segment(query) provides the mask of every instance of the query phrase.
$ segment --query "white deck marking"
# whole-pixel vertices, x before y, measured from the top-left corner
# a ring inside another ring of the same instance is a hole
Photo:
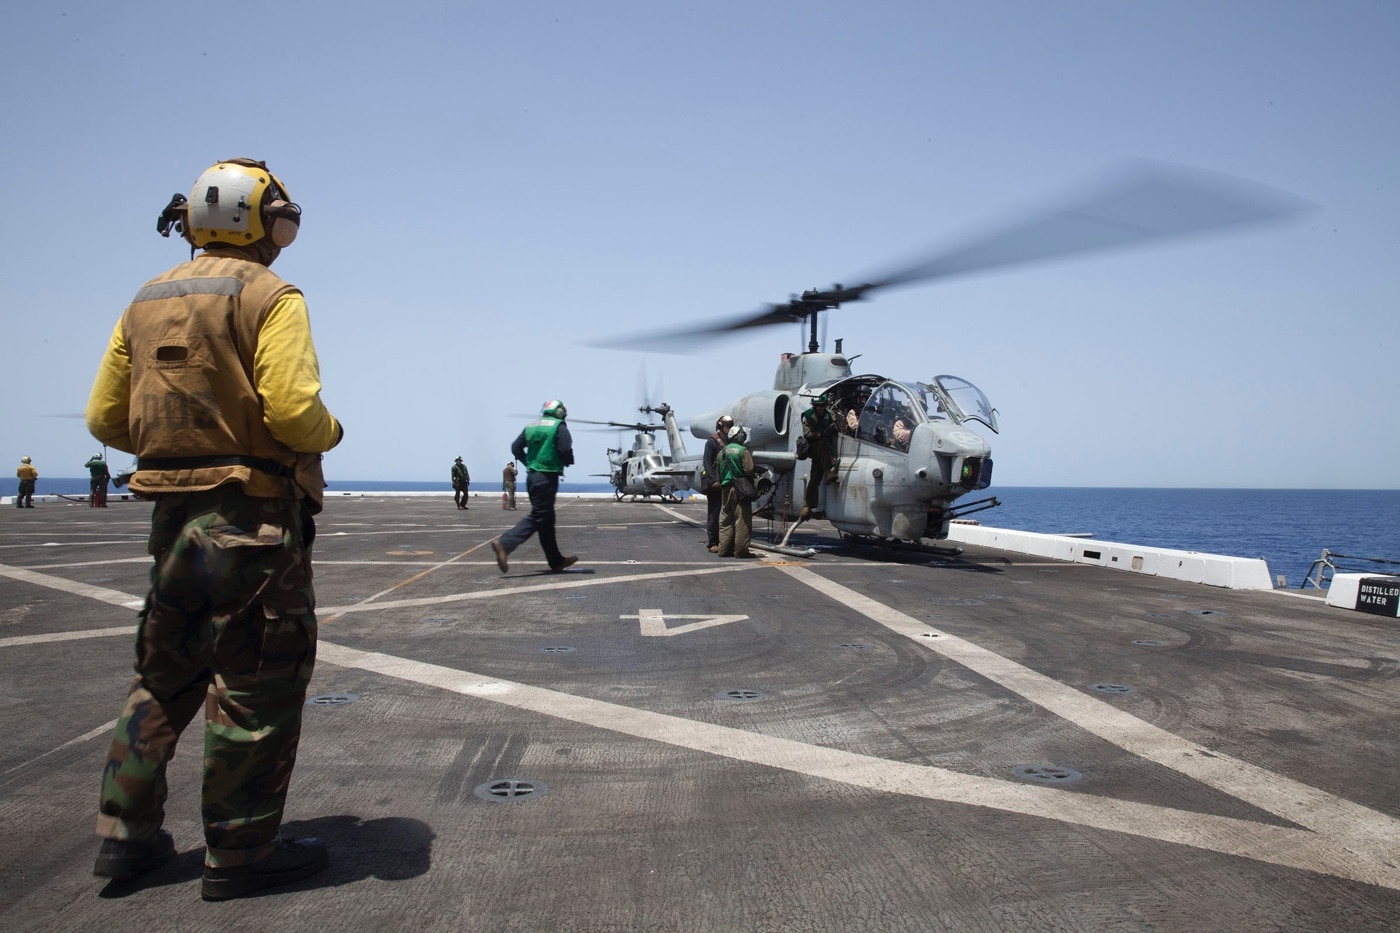
[[[91,539],[68,542],[45,541],[38,543],[16,544],[6,544],[0,545],[0,549],[22,549],[26,551],[32,551],[37,548],[81,547],[116,546],[130,545],[143,536],[133,535],[131,539],[104,541],[96,541]]]
[[[134,637],[136,633],[135,624],[125,626],[31,635],[0,638],[0,648],[61,642],[122,635]]]
[[[96,600],[129,609],[140,609],[144,604],[144,597],[135,597],[122,592],[36,572],[31,570],[0,564],[0,575],[23,582],[29,583]]]
[[[1126,751],[1165,766],[1259,808],[1326,835],[1393,868],[1400,868],[1400,820],[1228,755],[1197,745],[1011,660],[884,605],[802,567],[780,567],[782,572],[892,631],[905,636]]]
[[[886,792],[993,809],[1138,836],[1400,890],[1400,820],[1231,757],[1205,749],[970,642],[938,630],[798,565],[755,562],[735,567],[551,583],[418,600],[400,600],[343,607],[340,612],[423,605],[534,592],[772,566],[889,629],[913,639],[1123,749],[1166,766],[1309,829],[1290,828],[964,774],[930,766],[906,764],[700,722],[492,678],[447,667],[355,649],[320,640],[317,656],[327,663],[369,671],[581,724],[681,747]],[[119,592],[0,564],[0,575],[131,609],[144,601]],[[132,633],[125,627],[5,639],[0,645],[29,644]],[[93,738],[114,727],[106,725],[59,747]]]
[[[545,583],[451,594],[441,596],[371,602],[372,597],[358,603],[317,609],[318,615],[335,616],[358,612],[373,611],[389,608],[412,608],[530,593],[590,587],[649,580],[674,580],[680,577],[739,572],[756,569],[758,561],[730,566],[707,566],[699,569],[630,575],[623,577],[597,577],[578,579],[576,574],[564,574]]]
[[[1391,859],[1374,859],[1354,852],[1331,835],[1290,828],[964,774],[935,767],[896,762],[672,716],[502,680],[462,670],[321,642],[317,658],[329,664],[373,672],[559,719],[687,749],[845,783],[875,791],[993,809],[1168,842],[1287,867],[1312,871],[1400,890],[1400,870]]]
[[[688,633],[724,624],[749,619],[748,615],[683,615],[673,614],[666,616],[661,609],[642,609],[635,615],[618,616],[623,620],[638,620],[641,636],[671,636]],[[678,619],[699,620],[668,627],[666,619]]]
[[[698,520],[694,517],[683,514],[665,505],[657,504],[654,506],[659,510],[672,516],[683,523],[702,528],[706,525],[704,520]]]
[[[15,772],[28,767],[55,753],[72,746],[95,738],[112,735],[119,721],[115,719],[86,733],[69,740],[56,747],[33,758],[12,767],[3,772],[0,776],[10,775]],[[0,786],[5,786],[12,781],[4,781]]]

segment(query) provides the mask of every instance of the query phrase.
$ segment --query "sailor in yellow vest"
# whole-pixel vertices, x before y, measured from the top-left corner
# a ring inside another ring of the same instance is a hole
[[[22,456],[20,464],[16,472],[18,487],[15,502],[16,508],[33,508],[33,496],[36,486],[36,482],[39,475],[29,456]]]
[[[176,230],[192,246],[192,258],[144,285],[121,316],[99,368],[87,408],[88,430],[104,444],[137,455],[130,491],[154,501],[148,550],[155,558],[151,587],[138,619],[135,677],[104,766],[97,832],[104,839],[93,870],[99,876],[127,880],[152,869],[173,856],[173,838],[163,828],[167,764],[186,725],[202,710],[206,716],[202,810],[206,846],[201,894],[207,901],[237,897],[305,878],[327,867],[327,849],[318,839],[284,839],[279,832],[317,646],[310,554],[324,489],[320,454],[340,442],[343,428],[322,403],[319,369],[303,295],[268,268],[297,234],[301,211],[264,163],[234,158],[214,165],[198,178],[189,198],[176,194],[157,221],[162,236]]]

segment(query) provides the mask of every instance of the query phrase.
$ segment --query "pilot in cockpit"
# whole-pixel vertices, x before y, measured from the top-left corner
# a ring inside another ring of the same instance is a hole
[[[912,432],[909,420],[905,417],[896,417],[892,427],[892,446],[902,451],[908,451]]]

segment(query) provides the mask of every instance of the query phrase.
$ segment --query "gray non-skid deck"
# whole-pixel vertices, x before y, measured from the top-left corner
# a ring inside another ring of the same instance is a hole
[[[324,875],[262,897],[209,905],[198,898],[200,729],[192,725],[172,766],[168,824],[181,855],[137,884],[111,885],[91,876],[97,775],[130,674],[130,636],[150,563],[143,550],[149,507],[136,501],[97,511],[69,503],[0,512],[0,920],[6,930],[736,930],[1393,929],[1400,925],[1400,628],[1390,620],[1279,593],[1230,591],[972,548],[959,559],[827,548],[815,559],[721,560],[703,549],[703,504],[617,503],[605,498],[561,499],[559,539],[581,561],[570,573],[548,574],[532,541],[500,575],[485,542],[521,515],[484,496],[458,512],[447,498],[341,497],[328,500],[314,554],[322,640],[285,829],[329,841],[333,863]],[[834,546],[830,532],[796,537]]]

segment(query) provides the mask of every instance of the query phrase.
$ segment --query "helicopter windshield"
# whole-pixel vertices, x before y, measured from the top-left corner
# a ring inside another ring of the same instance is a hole
[[[835,413],[840,430],[863,441],[898,450],[907,450],[914,427],[926,419],[921,398],[903,385],[878,379],[845,386],[849,390],[839,395]]]
[[[931,419],[949,419],[960,424],[970,420],[980,422],[994,432],[998,432],[996,413],[983,392],[973,384],[960,377],[949,375],[940,375],[935,378],[933,384],[919,383],[926,409]]]

